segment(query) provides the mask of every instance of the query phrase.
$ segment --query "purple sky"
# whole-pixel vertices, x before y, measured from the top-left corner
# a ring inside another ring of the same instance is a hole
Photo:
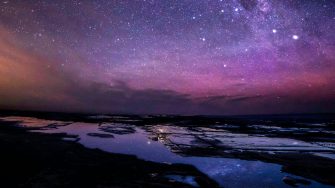
[[[10,109],[111,113],[142,113],[203,114],[227,115],[232,114],[294,113],[313,112],[335,112],[335,1],[331,0],[167,0],[107,0],[93,1],[65,0],[28,0],[24,1],[2,0],[0,6],[0,108]]]

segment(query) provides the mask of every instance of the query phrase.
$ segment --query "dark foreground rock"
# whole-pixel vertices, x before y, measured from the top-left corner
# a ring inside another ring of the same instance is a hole
[[[312,183],[308,181],[303,179],[295,178],[290,176],[286,176],[281,180],[285,183],[293,187],[298,187],[299,184],[304,185],[309,185]]]
[[[69,187],[73,188],[80,187],[178,187],[190,187],[192,186],[165,178],[170,175],[191,176],[195,177],[195,181],[202,187],[217,187],[216,183],[193,167],[188,165],[174,164],[162,164],[144,161],[133,156],[117,154],[111,154],[98,150],[88,149],[74,142],[62,141],[60,135],[48,135],[36,133],[29,133],[20,128],[9,126],[11,123],[0,122],[0,148],[1,152],[0,165],[0,187]]]

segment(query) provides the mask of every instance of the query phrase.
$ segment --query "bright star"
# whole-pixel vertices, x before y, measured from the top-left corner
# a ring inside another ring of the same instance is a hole
[[[292,39],[297,40],[299,39],[299,36],[298,35],[294,35],[293,34]]]

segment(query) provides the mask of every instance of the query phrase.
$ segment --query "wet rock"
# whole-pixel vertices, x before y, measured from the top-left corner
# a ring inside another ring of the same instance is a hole
[[[306,185],[310,185],[311,183],[312,182],[303,179],[295,178],[290,176],[286,176],[281,180],[285,183],[293,187],[298,187],[299,184]]]
[[[62,140],[67,141],[76,142],[80,140],[80,138],[69,137],[66,137],[62,138]]]
[[[140,187],[164,187],[168,188],[181,187],[193,187],[187,182],[171,182],[165,176],[165,174],[175,174],[184,176],[199,177],[207,183],[201,187],[218,187],[215,181],[212,180],[192,166],[180,164],[164,164],[145,161],[141,160],[134,156],[108,153],[95,149],[89,149],[75,142],[67,142],[60,140],[67,135],[57,134],[43,134],[30,132],[18,127],[14,127],[14,123],[0,122],[0,144],[1,152],[0,169],[0,173],[1,187],[123,187],[127,188]],[[70,135],[66,138],[76,138]]]
[[[89,136],[103,138],[113,138],[115,137],[111,134],[96,133],[88,133],[87,135]]]
[[[114,124],[110,125],[104,125],[100,126],[99,130],[106,132],[120,135],[129,134],[135,133],[136,131],[134,127],[130,125],[124,124]]]

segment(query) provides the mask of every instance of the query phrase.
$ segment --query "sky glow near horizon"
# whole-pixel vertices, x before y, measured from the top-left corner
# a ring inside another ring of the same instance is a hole
[[[161,113],[184,114],[237,114],[323,112],[335,112],[335,2],[331,0],[231,0],[142,0],[106,1],[52,0],[16,1],[0,1],[0,72],[0,108],[15,109],[109,113]]]

